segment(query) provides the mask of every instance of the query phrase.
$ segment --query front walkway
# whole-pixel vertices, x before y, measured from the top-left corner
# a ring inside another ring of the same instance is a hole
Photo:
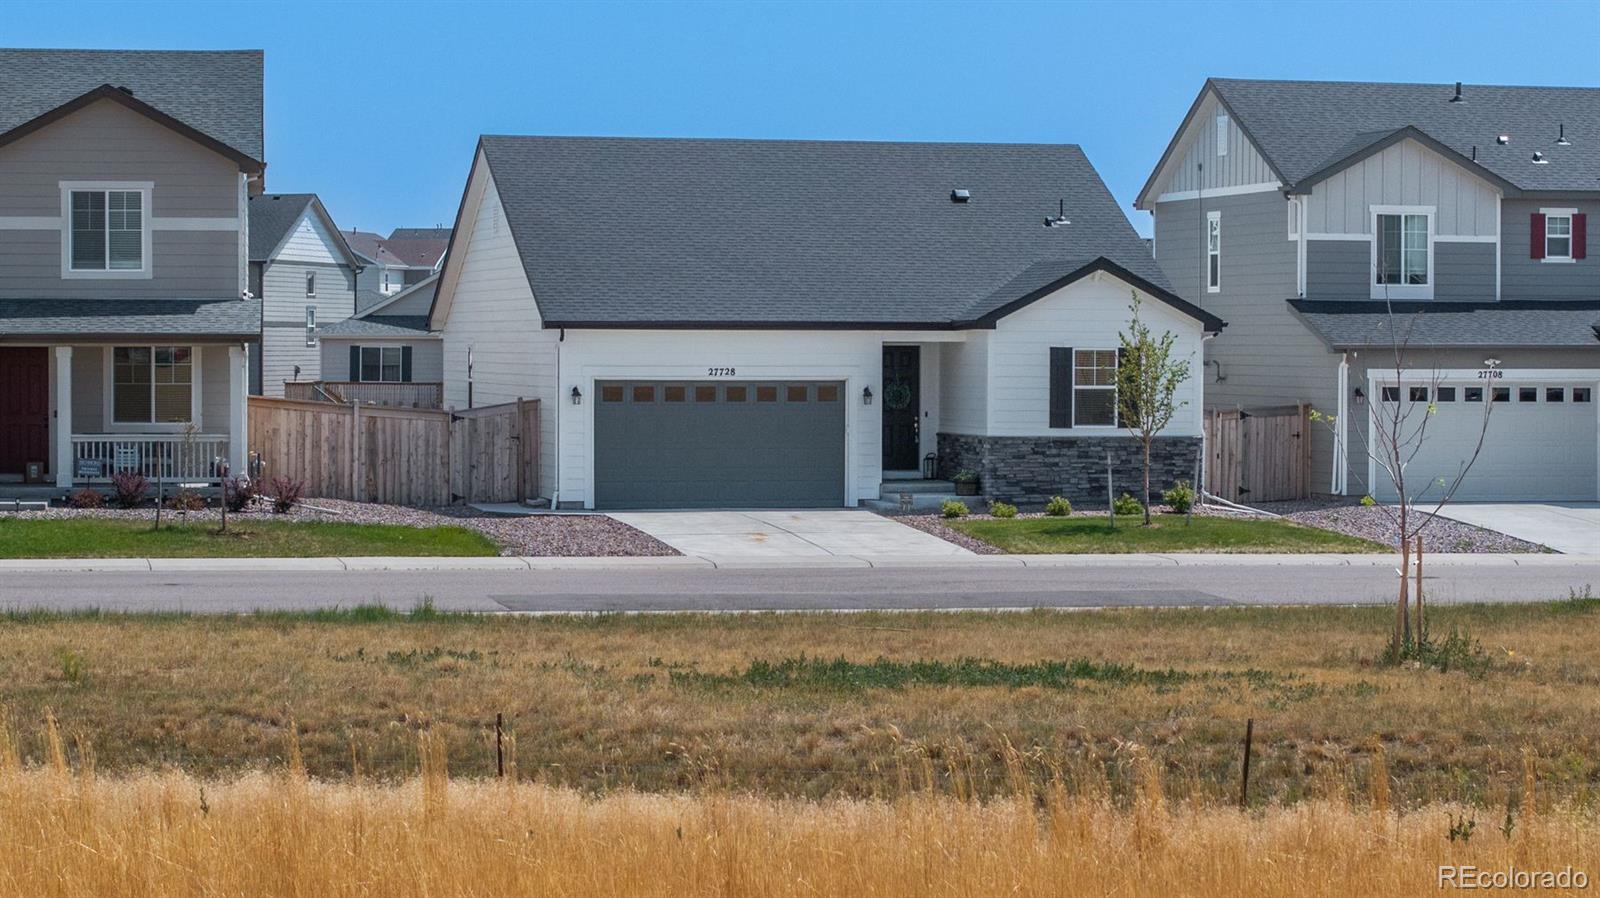
[[[1566,502],[1562,503],[1482,503],[1448,504],[1439,512],[1440,516],[1536,543],[1565,554],[1589,555],[1600,554],[1600,502]]]
[[[637,529],[687,555],[722,561],[767,561],[785,559],[857,558],[862,556],[929,557],[972,556],[968,550],[885,517],[864,510],[828,509],[820,510],[748,511],[662,511],[609,513],[611,517]]]

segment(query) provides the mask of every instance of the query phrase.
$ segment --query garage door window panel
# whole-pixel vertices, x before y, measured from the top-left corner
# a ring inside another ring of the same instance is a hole
[[[1436,389],[1436,402],[1443,403],[1452,403],[1456,401],[1457,390],[1455,387],[1441,386]]]
[[[1586,387],[1574,387],[1572,391],[1572,403],[1588,403],[1592,401],[1592,388]]]
[[[1547,388],[1545,392],[1545,401],[1548,403],[1563,403],[1565,400],[1565,388],[1555,387],[1553,388]]]
[[[1518,387],[1518,401],[1524,403],[1534,403],[1538,401],[1538,395],[1539,391],[1537,387],[1525,387]]]
[[[1492,402],[1499,403],[1511,402],[1511,391],[1509,387],[1494,387],[1491,396]]]
[[[1466,387],[1463,392],[1464,394],[1464,401],[1470,403],[1479,403],[1483,401],[1484,395],[1483,387]]]

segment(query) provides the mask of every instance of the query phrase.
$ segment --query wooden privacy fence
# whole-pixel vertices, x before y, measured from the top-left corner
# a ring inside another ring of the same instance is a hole
[[[1208,411],[1205,416],[1204,432],[1206,448],[1205,481],[1207,491],[1220,498],[1245,504],[1307,498],[1309,494],[1311,461],[1311,425],[1308,406],[1303,405],[1247,411],[1241,409]]]
[[[438,382],[407,382],[401,383],[334,381],[287,381],[283,383],[285,399],[342,403],[353,402],[376,406],[438,409],[443,406],[443,384]]]
[[[524,400],[460,412],[250,397],[249,404],[249,449],[260,459],[263,477],[283,476],[304,482],[307,496],[418,506],[471,502],[521,501],[535,494],[538,477],[538,400]]]

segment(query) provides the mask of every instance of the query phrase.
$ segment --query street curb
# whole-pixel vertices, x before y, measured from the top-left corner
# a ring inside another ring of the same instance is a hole
[[[1397,554],[1246,555],[1242,554],[1130,554],[1001,555],[850,555],[795,557],[660,556],[584,557],[539,556],[423,557],[202,558],[0,559],[0,572],[188,572],[219,571],[288,573],[505,571],[721,569],[725,570],[798,569],[1042,567],[1218,567],[1329,566],[1397,568]],[[1600,555],[1520,554],[1462,554],[1440,553],[1425,556],[1426,567],[1573,567],[1600,564]]]

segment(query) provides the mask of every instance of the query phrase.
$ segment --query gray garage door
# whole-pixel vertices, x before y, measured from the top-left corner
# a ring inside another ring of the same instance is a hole
[[[845,421],[842,383],[830,382],[717,382],[611,381],[597,383],[595,417],[595,501],[598,508],[772,507],[816,507],[844,505]]]
[[[1481,452],[1454,497],[1458,501],[1531,501],[1592,500],[1596,499],[1597,457],[1597,417],[1594,384],[1544,382],[1483,385],[1444,385],[1429,397],[1438,409],[1428,428],[1421,451],[1406,467],[1407,490],[1416,496],[1422,487],[1441,478],[1451,483],[1471,455],[1482,427],[1486,401],[1493,403]],[[1374,497],[1392,501],[1395,489],[1381,469],[1377,470]],[[1441,491],[1436,484],[1419,500],[1424,502]]]

